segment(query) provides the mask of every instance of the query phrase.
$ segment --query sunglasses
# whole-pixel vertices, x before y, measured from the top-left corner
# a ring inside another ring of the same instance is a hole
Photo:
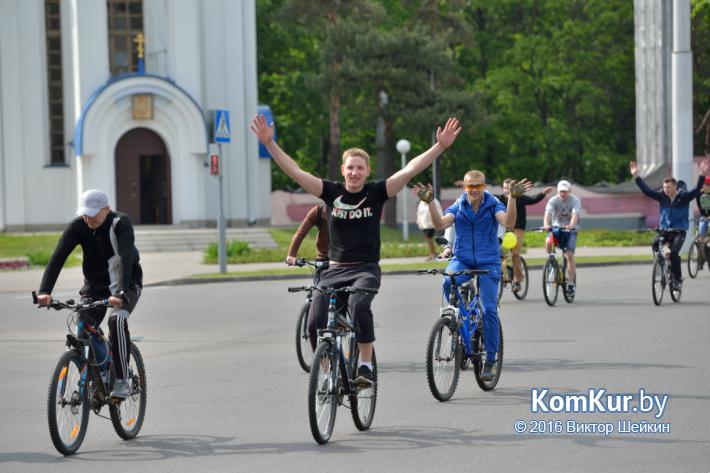
[[[484,189],[486,185],[487,184],[477,184],[475,185],[465,185],[463,186],[466,191],[478,190],[479,191]]]

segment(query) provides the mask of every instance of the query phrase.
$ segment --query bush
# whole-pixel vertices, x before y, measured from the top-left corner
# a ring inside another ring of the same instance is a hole
[[[249,246],[248,242],[237,240],[231,240],[226,243],[226,252],[228,260],[239,259],[249,254],[253,251]],[[218,261],[218,242],[213,242],[208,245],[204,255],[204,261],[207,263]]]
[[[39,249],[41,250],[36,250],[27,252],[26,255],[28,259],[31,266],[45,266],[47,265],[52,254],[52,251],[44,249],[45,250]]]

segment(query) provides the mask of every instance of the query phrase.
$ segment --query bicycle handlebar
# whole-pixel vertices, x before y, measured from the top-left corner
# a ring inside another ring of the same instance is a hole
[[[77,303],[72,299],[65,301],[55,300],[53,299],[51,303],[45,307],[56,309],[55,310],[69,309],[72,310],[81,310],[93,308],[100,307],[108,306],[108,299],[99,300],[87,304]],[[38,298],[36,292],[32,291],[33,304],[38,304]]]
[[[417,275],[428,274],[440,274],[447,277],[452,278],[462,275],[469,275],[471,276],[485,274],[489,273],[489,270],[474,269],[460,270],[453,273],[448,273],[444,271],[437,269],[427,269],[425,270],[417,270]]]
[[[288,292],[312,291],[313,290],[320,292],[327,295],[335,295],[342,292],[351,293],[356,293],[374,295],[378,293],[378,289],[370,288],[348,286],[336,289],[327,287],[324,288],[316,286],[301,286],[297,287],[289,287]]]
[[[297,259],[294,265],[300,267],[308,266],[314,269],[323,269],[329,265],[329,261],[309,261],[302,257]]]
[[[573,229],[567,229],[557,226],[552,226],[547,230],[546,230],[542,227],[535,228],[533,231],[536,232],[549,232],[556,229],[558,231],[564,233],[569,233],[577,230]]]
[[[653,228],[639,229],[638,232],[654,232],[658,233],[665,232],[671,233],[676,232],[686,232],[687,230],[682,229],[678,229],[672,228],[664,229],[657,227],[651,227]]]

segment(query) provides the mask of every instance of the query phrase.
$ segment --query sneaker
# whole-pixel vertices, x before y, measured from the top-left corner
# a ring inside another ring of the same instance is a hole
[[[487,360],[484,364],[483,370],[480,376],[482,381],[490,381],[494,379],[497,373],[497,365],[496,361],[489,361]]]
[[[567,292],[569,296],[574,296],[575,294],[575,285],[573,284],[568,284],[567,288]]]
[[[372,372],[369,367],[364,365],[360,365],[358,369],[358,373],[355,382],[358,387],[368,387],[374,385],[374,380]]]
[[[128,379],[116,379],[114,382],[113,389],[110,394],[110,398],[126,399],[130,394],[130,384]]]
[[[520,291],[521,289],[521,283],[519,282],[513,282],[512,285],[512,291],[516,293]]]
[[[682,289],[682,280],[677,280],[679,279],[672,278],[670,282],[670,289],[674,291],[681,291]]]

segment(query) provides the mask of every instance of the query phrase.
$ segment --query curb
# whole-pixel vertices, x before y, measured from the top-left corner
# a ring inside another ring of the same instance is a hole
[[[280,280],[310,279],[310,276],[305,274],[284,274],[282,275],[235,276],[231,276],[208,278],[181,278],[147,284],[142,287],[174,286],[214,283],[263,281]],[[592,263],[581,263],[577,265],[578,268],[591,267],[621,266],[624,265],[650,265],[654,260],[647,261],[620,261]],[[413,275],[416,270],[383,270],[382,275]],[[529,265],[528,269],[542,269],[543,265]]]

